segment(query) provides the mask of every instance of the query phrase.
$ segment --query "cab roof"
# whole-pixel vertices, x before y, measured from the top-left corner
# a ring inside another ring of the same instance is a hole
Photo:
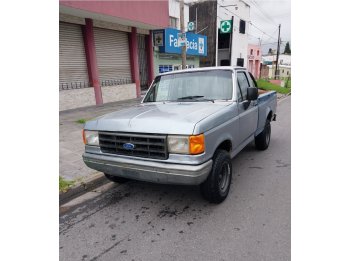
[[[181,70],[172,71],[160,74],[159,75],[159,76],[166,75],[181,73],[186,72],[197,72],[204,71],[221,70],[229,70],[233,71],[238,70],[246,70],[246,68],[238,66],[215,66],[213,67],[209,67],[193,68],[189,69]]]

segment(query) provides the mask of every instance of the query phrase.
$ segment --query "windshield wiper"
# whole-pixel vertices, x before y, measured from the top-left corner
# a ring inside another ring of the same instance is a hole
[[[184,96],[186,97],[181,97],[176,100],[178,100],[193,99],[198,98],[202,98],[205,96]]]
[[[181,97],[176,100],[188,100],[186,99],[197,101],[210,101],[214,103],[214,100],[212,99],[204,99],[196,100],[199,98],[204,98],[204,96],[184,96],[186,97]]]

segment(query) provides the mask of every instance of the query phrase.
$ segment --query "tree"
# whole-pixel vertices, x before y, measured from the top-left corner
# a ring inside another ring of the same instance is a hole
[[[291,51],[289,42],[287,42],[284,50],[284,54],[291,54]]]

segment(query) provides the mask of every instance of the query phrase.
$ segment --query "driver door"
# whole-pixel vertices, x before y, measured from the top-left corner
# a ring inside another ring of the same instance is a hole
[[[257,128],[258,118],[258,110],[256,102],[247,100],[247,87],[254,87],[253,84],[249,83],[249,79],[248,79],[246,71],[237,71],[238,102],[239,124],[239,131],[240,143],[243,143],[247,139],[254,134]]]

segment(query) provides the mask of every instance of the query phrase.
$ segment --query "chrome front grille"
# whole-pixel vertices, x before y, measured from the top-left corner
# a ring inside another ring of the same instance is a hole
[[[99,142],[101,151],[104,153],[123,155],[139,157],[147,158],[162,159],[168,159],[167,146],[167,135],[147,134],[119,133],[113,132],[99,132]],[[134,149],[128,149],[123,146],[128,143],[134,145]]]

